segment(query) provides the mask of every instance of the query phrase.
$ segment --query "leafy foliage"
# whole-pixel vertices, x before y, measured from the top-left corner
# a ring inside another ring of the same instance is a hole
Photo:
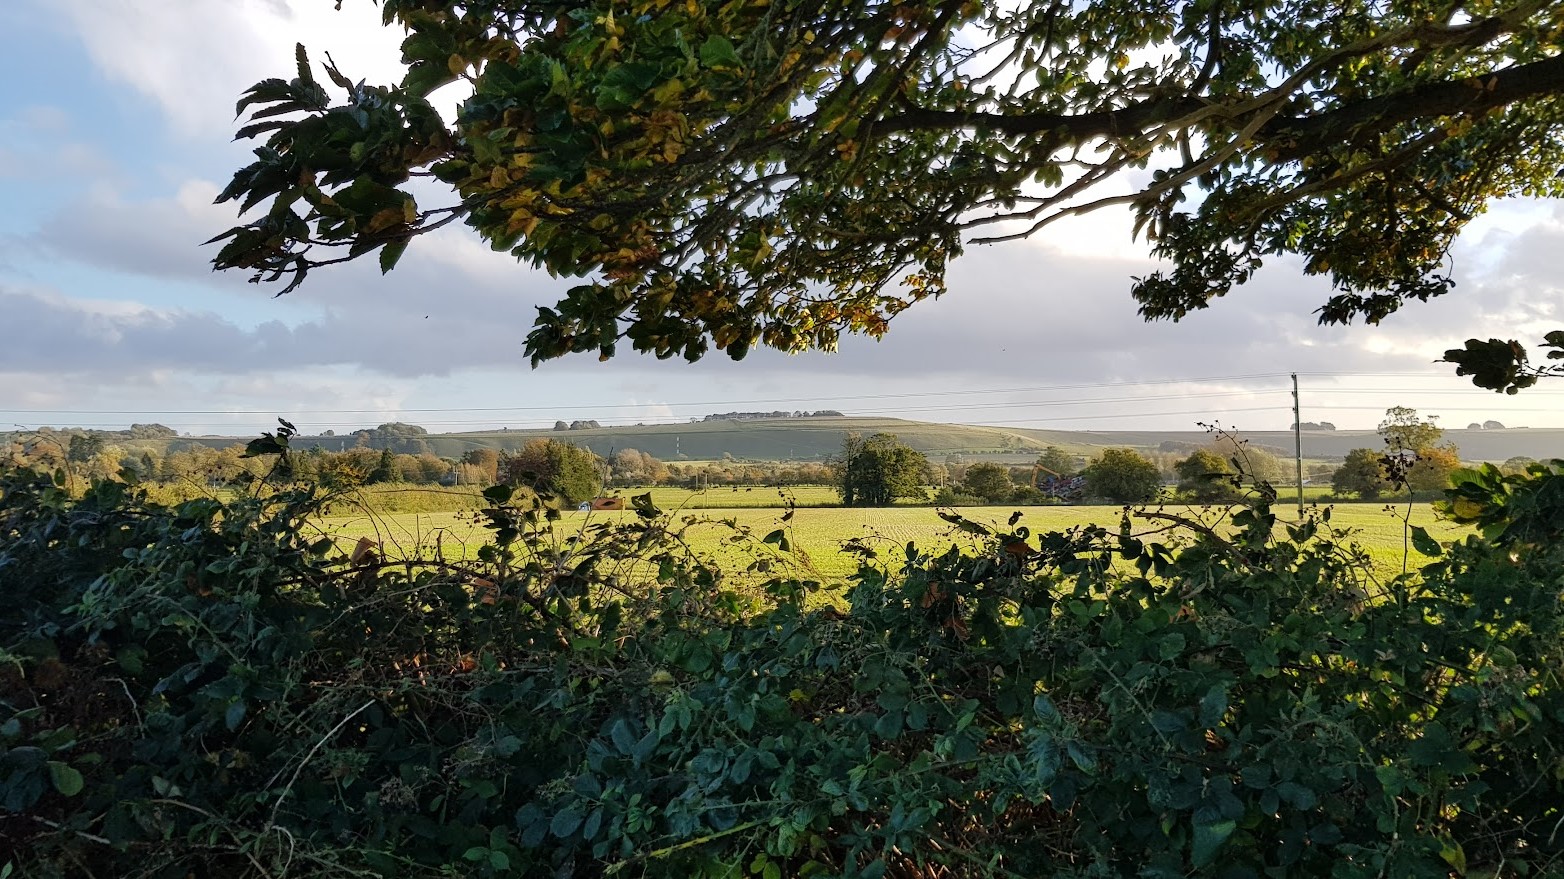
[[[1240,480],[1238,472],[1228,460],[1207,449],[1198,449],[1188,457],[1174,464],[1174,470],[1179,479],[1178,491],[1194,500],[1206,502],[1236,499],[1240,492]]]
[[[1564,375],[1564,364],[1550,364],[1532,367],[1525,349],[1517,341],[1491,338],[1485,341],[1473,338],[1466,341],[1463,348],[1446,350],[1443,361],[1458,364],[1457,375],[1471,375],[1476,386],[1511,395],[1535,384],[1539,378]],[[1564,359],[1564,329],[1546,333],[1542,347],[1549,348],[1545,359],[1552,360]]]
[[[1161,475],[1156,465],[1132,449],[1106,449],[1082,471],[1087,480],[1088,494],[1123,503],[1135,503],[1153,500],[1161,492]]]
[[[1068,453],[1056,446],[1047,446],[1035,462],[1044,472],[1056,477],[1068,477],[1074,475],[1078,471],[1077,456]]]
[[[1409,300],[1426,300],[1452,287],[1443,262],[1454,235],[1494,197],[1557,196],[1564,150],[1559,6],[1527,0],[1454,6],[1444,0],[1323,7],[1306,0],[1157,4],[1118,0],[1072,5],[954,0],[632,0],[383,0],[385,22],[407,28],[400,83],[369,87],[327,64],[320,83],[300,46],[296,78],[258,82],[238,103],[252,114],[238,136],[265,139],[219,198],[265,213],[226,232],[214,264],[297,286],[310,268],[374,253],[389,271],[412,238],[459,218],[500,250],[559,275],[586,279],[540,315],[526,346],[535,361],[583,350],[610,357],[624,338],[638,351],[697,359],[713,344],[737,359],[758,343],[786,350],[833,347],[842,331],[880,335],[900,310],[945,291],[945,268],[970,243],[1024,238],[1063,218],[1106,205],[1127,204],[1168,269],[1135,280],[1133,291],[1146,317],[1177,319],[1227,293],[1274,255],[1299,254],[1308,273],[1329,276],[1337,292],[1321,308],[1322,321],[1381,320]],[[473,89],[448,127],[429,104],[429,93],[460,78]],[[434,176],[457,193],[449,205],[420,207],[408,182],[415,176]],[[1128,172],[1156,164],[1139,188],[1119,189]]]
[[[962,478],[961,491],[989,503],[999,503],[1009,499],[1014,490],[1011,480],[1009,468],[992,462],[979,462],[968,467]]]
[[[510,485],[523,486],[536,491],[559,496],[567,503],[574,505],[591,499],[599,493],[604,483],[603,461],[588,449],[554,439],[530,441],[518,451],[502,455],[497,466],[505,482]]]
[[[1384,464],[1382,454],[1367,448],[1352,449],[1345,457],[1343,465],[1335,471],[1332,477],[1332,489],[1338,493],[1354,493],[1365,499],[1374,499],[1393,486]]]
[[[320,495],[302,490],[161,508],[127,487],[101,484],[75,503],[38,475],[6,472],[0,497],[0,578],[15,601],[5,620],[0,694],[12,715],[0,726],[0,854],[30,876],[595,875],[627,870],[642,876],[1337,876],[1552,875],[1564,861],[1564,735],[1563,462],[1512,477],[1488,467],[1465,475],[1450,504],[1491,536],[1442,547],[1412,529],[1441,556],[1418,572],[1379,584],[1325,512],[1283,529],[1263,505],[1239,511],[1227,529],[1152,511],[1155,538],[1093,527],[1034,536],[1014,517],[1003,530],[948,516],[985,543],[978,550],[905,548],[880,561],[869,547],[843,607],[805,601],[817,585],[784,573],[740,595],[727,575],[683,550],[678,528],[641,497],[635,518],[562,537],[542,504],[493,488],[485,518],[496,538],[479,562],[351,560],[309,530]]]
[[[930,474],[929,462],[924,455],[902,444],[894,434],[878,433],[865,438],[851,432],[844,439],[840,458],[835,463],[843,506],[888,506],[900,498],[924,498]]]
[[[1392,452],[1404,452],[1420,453],[1435,446],[1443,435],[1443,431],[1432,417],[1420,418],[1416,410],[1408,407],[1397,406],[1387,409],[1385,419],[1378,425],[1378,432]]]

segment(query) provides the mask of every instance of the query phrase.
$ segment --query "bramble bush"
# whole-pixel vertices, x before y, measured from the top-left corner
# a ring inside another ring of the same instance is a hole
[[[1564,548],[1564,463],[1509,476],[1490,469],[1459,473],[1446,510],[1483,533],[1443,548],[1414,527],[1410,539],[1438,559],[1413,574],[1382,582],[1324,509],[1297,525],[1279,525],[1261,500],[1220,526],[1154,510],[1105,528],[1032,535],[1015,516],[1001,529],[947,516],[984,548],[852,548],[864,561],[840,604],[789,565],[786,529],[764,536],[747,571],[702,560],[681,540],[683,526],[639,498],[636,517],[565,531],[545,498],[491,489],[483,515],[495,538],[476,560],[380,558],[372,546],[347,554],[311,526],[328,495],[309,487],[263,487],[233,500],[156,504],[136,487],[101,481],[76,498],[43,474],[0,473],[1,700],[0,861],[29,876],[480,876],[1317,877],[1544,876],[1564,871]]]

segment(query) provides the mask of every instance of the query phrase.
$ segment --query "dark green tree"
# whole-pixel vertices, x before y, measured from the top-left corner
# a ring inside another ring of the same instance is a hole
[[[297,286],[311,268],[375,253],[389,271],[412,239],[453,221],[467,224],[496,249],[579,282],[540,316],[525,346],[535,361],[581,350],[611,355],[623,340],[637,350],[698,359],[713,344],[737,359],[757,344],[788,350],[834,346],[843,331],[880,335],[905,307],[945,291],[947,265],[970,244],[1025,238],[1063,218],[1108,205],[1127,205],[1165,267],[1134,280],[1131,290],[1147,319],[1179,319],[1248,280],[1265,260],[1295,254],[1308,274],[1328,276],[1335,291],[1319,311],[1323,322],[1380,321],[1405,304],[1449,291],[1446,257],[1455,235],[1497,197],[1564,195],[1563,4],[1521,0],[1461,4],[1440,0],[1322,5],[1312,0],[1146,3],[1141,0],[993,3],[971,0],[381,0],[386,24],[407,29],[400,82],[369,85],[327,63],[322,81],[300,46],[295,77],[260,81],[240,98],[241,138],[260,138],[255,161],[237,172],[218,200],[259,208],[253,219],[222,234],[214,265]],[[1502,344],[1463,361],[1496,387],[1527,377]],[[473,91],[448,124],[430,102],[431,92],[460,79]],[[410,180],[433,176],[455,194],[420,204]]]
[[[844,440],[842,453],[836,464],[838,487],[844,506],[888,506],[899,498],[923,498],[931,470],[925,456],[900,442],[894,434],[878,433],[866,438],[850,433]]]
[[[1352,449],[1346,456],[1343,464],[1332,476],[1333,491],[1337,493],[1354,493],[1365,499],[1374,499],[1392,486],[1384,467],[1381,453],[1368,448]]]
[[[1083,471],[1087,479],[1088,493],[1120,503],[1134,503],[1154,500],[1161,491],[1161,475],[1156,465],[1132,449],[1107,449]]]
[[[535,490],[556,495],[572,506],[588,500],[598,495],[603,483],[602,460],[588,449],[554,439],[539,439],[528,442],[521,450],[507,454],[500,459],[498,469],[502,479],[509,484],[526,486]]]
[[[395,453],[389,448],[383,448],[375,466],[366,477],[365,484],[376,484],[397,481],[398,475],[395,457]]]
[[[989,462],[981,462],[968,467],[962,479],[960,490],[991,503],[1000,503],[1006,501],[1015,492],[1008,468],[998,464]]]
[[[1063,477],[1075,475],[1078,470],[1077,457],[1055,446],[1047,446],[1035,463],[1048,474]]]
[[[1236,471],[1229,460],[1209,449],[1197,449],[1188,457],[1174,464],[1174,471],[1179,480],[1177,487],[1179,492],[1193,500],[1201,502],[1212,502],[1232,499],[1238,496],[1238,489],[1233,481]]]

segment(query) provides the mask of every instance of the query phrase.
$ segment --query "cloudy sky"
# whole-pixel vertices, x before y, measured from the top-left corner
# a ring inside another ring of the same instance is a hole
[[[400,34],[382,29],[370,0],[346,0],[340,13],[329,0],[6,0],[0,4],[0,414],[0,425],[108,427],[155,420],[189,433],[251,433],[287,416],[309,433],[409,420],[439,431],[550,424],[557,418],[649,423],[736,409],[831,409],[917,419],[1056,428],[1188,429],[1214,419],[1241,429],[1283,429],[1291,422],[1288,372],[1301,373],[1304,418],[1369,429],[1390,405],[1410,405],[1452,427],[1493,418],[1510,425],[1564,426],[1564,383],[1511,398],[1475,390],[1432,360],[1470,335],[1536,338],[1564,324],[1564,205],[1506,202],[1472,225],[1453,254],[1459,288],[1442,301],[1413,306],[1381,327],[1317,327],[1311,312],[1328,296],[1325,284],[1279,262],[1217,306],[1178,325],[1140,323],[1128,294],[1129,279],[1150,265],[1120,215],[1101,215],[1053,228],[1043,240],[973,250],[952,268],[951,295],[903,314],[884,341],[850,338],[835,355],[758,353],[739,364],[718,356],[695,366],[624,355],[605,365],[588,356],[528,368],[521,346],[537,304],[552,304],[566,285],[490,252],[463,230],[448,229],[414,243],[395,272],[384,278],[370,265],[319,270],[301,290],[279,300],[239,275],[212,275],[202,242],[235,223],[232,208],[211,203],[249,148],[232,140],[234,100],[245,87],[266,76],[289,75],[296,40],[358,79],[394,80]]]

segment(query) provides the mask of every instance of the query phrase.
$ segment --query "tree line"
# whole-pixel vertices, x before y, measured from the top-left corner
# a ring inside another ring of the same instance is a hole
[[[932,461],[891,434],[847,435],[840,452],[826,463],[746,462],[727,456],[714,462],[670,463],[630,447],[605,457],[563,440],[538,438],[511,452],[477,447],[457,457],[441,457],[428,450],[423,427],[393,423],[355,433],[355,447],[333,451],[316,444],[288,458],[293,478],[339,489],[396,482],[413,485],[517,485],[553,494],[575,505],[602,493],[630,487],[675,486],[699,489],[714,486],[834,486],[845,506],[883,506],[906,500],[944,505],[1032,504],[1093,499],[1117,503],[1147,502],[1165,496],[1209,504],[1237,499],[1245,482],[1290,483],[1291,472],[1276,451],[1218,434],[1205,444],[1166,443],[1153,452],[1108,448],[1089,460],[1050,445],[1031,464],[1015,466],[992,462]],[[267,470],[237,444],[223,449],[197,445],[167,451],[123,446],[111,439],[167,438],[139,424],[130,431],[42,431],[29,436],[14,435],[0,450],[0,458],[13,464],[62,470],[75,480],[123,478],[203,490],[260,478]],[[1435,421],[1405,407],[1392,407],[1379,427],[1385,449],[1354,448],[1339,466],[1313,464],[1309,476],[1328,479],[1336,496],[1372,500],[1399,489],[1426,493],[1444,488],[1462,461]],[[1508,473],[1522,469],[1532,461],[1518,458],[1505,463]]]

